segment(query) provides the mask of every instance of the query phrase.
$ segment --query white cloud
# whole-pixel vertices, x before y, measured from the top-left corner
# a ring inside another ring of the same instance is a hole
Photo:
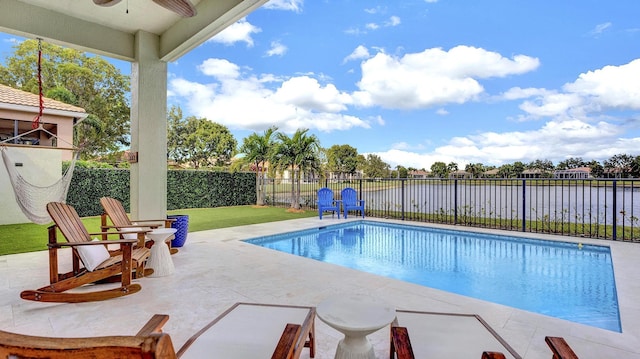
[[[588,160],[607,158],[620,153],[634,153],[640,144],[640,138],[625,139],[618,137],[624,132],[621,127],[603,121],[593,124],[577,119],[565,120],[553,120],[546,123],[539,129],[521,132],[489,132],[453,138],[446,143],[427,152],[416,151],[414,146],[406,143],[394,144],[389,151],[375,153],[393,167],[400,165],[428,169],[436,161],[448,163],[455,162],[462,168],[469,163],[478,163],[497,165],[519,161],[527,163],[537,159],[549,159],[556,163],[568,157],[582,157]]]
[[[376,123],[381,126],[384,126],[386,122],[385,121],[383,117],[378,115],[373,118],[372,122]]]
[[[583,102],[581,97],[573,94],[554,93],[550,93],[532,100],[525,101],[520,106],[521,109],[531,115],[538,117],[553,117],[562,115],[567,113],[571,108],[575,108],[581,105]]]
[[[612,26],[612,23],[611,22],[607,22],[605,23],[599,24],[589,33],[592,35],[596,35],[596,36],[602,33],[608,29]]]
[[[361,64],[362,77],[358,85],[360,91],[353,95],[363,107],[378,105],[386,108],[403,109],[416,109],[451,103],[463,103],[476,99],[484,90],[478,79],[506,76],[525,73],[536,69],[539,65],[538,59],[522,55],[515,55],[510,60],[497,53],[478,48],[465,46],[458,46],[446,51],[439,48],[428,49],[420,53],[412,53],[399,57],[380,52]]]
[[[368,23],[363,27],[367,30],[377,30],[382,27],[394,27],[400,25],[401,21],[398,16],[391,16],[388,20],[384,21],[382,25],[375,23]],[[364,34],[368,32],[355,28],[351,28],[346,31],[346,33],[356,35]]]
[[[606,66],[601,69],[581,74],[575,82],[564,85],[563,89],[568,92],[579,95],[600,106],[608,108],[640,109],[640,71],[640,59],[637,59],[627,64],[619,66]]]
[[[448,51],[429,49],[419,53],[392,56],[380,51],[372,58],[367,47],[359,46],[344,60],[362,60],[362,76],[358,91],[351,93],[342,91],[325,79],[311,73],[284,78],[271,74],[248,76],[240,66],[223,59],[208,59],[198,67],[202,73],[212,78],[210,83],[199,83],[177,78],[170,81],[170,96],[179,97],[185,103],[187,112],[222,124],[234,129],[260,130],[274,124],[287,133],[303,127],[326,132],[386,125],[382,116],[370,116],[366,120],[347,114],[350,105],[361,105],[408,109],[434,107],[436,113],[443,116],[449,113],[443,106],[477,99],[485,91],[479,81],[486,78],[510,76],[534,70],[540,65],[537,59],[519,55],[508,58],[482,49],[459,46]],[[556,163],[571,156],[602,160],[620,153],[636,153],[640,145],[640,138],[621,138],[626,132],[640,121],[640,117],[632,114],[624,124],[602,115],[606,109],[625,110],[640,110],[640,83],[634,80],[640,77],[640,59],[620,66],[608,66],[581,74],[575,80],[557,89],[514,87],[495,97],[505,101],[521,101],[520,106],[525,116],[544,120],[540,128],[523,131],[498,132],[488,131],[454,137],[426,150],[423,144],[395,143],[389,150],[374,153],[392,166],[400,165],[428,169],[434,161],[455,162],[462,168],[470,162],[497,165],[519,161],[527,163],[536,159],[549,159]],[[426,137],[421,143],[430,143]]]
[[[5,42],[13,44],[17,44],[25,40],[21,39],[20,39],[12,37],[13,38],[7,38],[3,39],[3,42]]]
[[[397,16],[392,16],[385,22],[385,26],[390,27],[392,27],[400,25],[401,21],[399,17]]]
[[[368,8],[364,9],[365,12],[369,14],[383,13],[386,12],[386,7],[376,6],[378,7],[372,8]]]
[[[255,45],[251,36],[252,34],[261,32],[261,29],[251,24],[244,18],[242,18],[219,33],[208,40],[208,41],[220,43],[227,45],[232,45],[238,42],[245,42],[249,48]]]
[[[285,10],[288,11],[301,12],[302,10],[303,0],[271,0],[262,6],[267,9]]]
[[[512,88],[503,95],[504,99],[532,98],[522,103],[519,107],[529,115],[536,117],[581,116],[586,114],[597,113],[611,109],[622,110],[640,110],[640,82],[635,79],[640,79],[640,58],[626,64],[619,66],[608,66],[579,75],[576,81],[564,85],[560,91],[552,91],[541,89],[530,89]]]
[[[375,23],[369,23],[365,25],[365,28],[369,30],[375,30],[379,28],[379,25]]]
[[[344,32],[349,35],[354,35],[356,36],[366,34],[367,32],[356,27],[351,27],[353,28],[346,29]]]
[[[221,59],[209,58],[202,63],[198,68],[203,74],[221,79],[228,78],[232,79],[240,76],[240,69],[238,65],[232,63],[225,59]]]
[[[640,119],[637,114],[628,116],[624,121],[602,115],[612,109],[622,111],[640,109],[640,82],[636,81],[640,76],[640,59],[618,66],[608,66],[581,74],[574,82],[567,83],[559,90],[513,87],[500,96],[505,100],[525,100],[519,107],[529,116],[547,119],[540,128],[527,131],[495,132],[486,132],[452,138],[444,144],[425,152],[411,150],[411,144],[395,145],[388,151],[375,153],[393,167],[398,164],[429,169],[433,161],[456,162],[462,169],[466,164],[479,162],[498,166],[516,161],[529,162],[538,159],[548,159],[556,163],[570,157],[581,157],[587,160],[595,159],[601,161],[619,153],[637,153],[640,146],[640,137],[622,138],[630,130],[637,130]],[[459,71],[453,68],[452,73]]]
[[[283,79],[271,74],[259,76],[243,76],[240,66],[223,59],[208,59],[197,68],[205,75],[212,77],[211,83],[199,83],[180,78],[172,78],[169,82],[169,96],[179,98],[181,103],[186,104],[185,112],[225,125],[232,129],[259,130],[275,124],[284,132],[293,132],[299,128],[307,128],[325,132],[349,130],[354,127],[370,128],[369,122],[354,116],[343,113],[352,101],[351,95],[340,91],[332,84],[322,85],[314,78],[307,76],[300,76]]]
[[[412,145],[406,142],[399,142],[391,145],[392,150],[420,150],[424,148],[425,147],[421,144],[417,145]]]
[[[273,41],[271,44],[271,48],[266,52],[266,56],[270,57],[273,56],[281,56],[285,54],[287,52],[288,48],[284,45],[282,44],[278,41]]]
[[[365,46],[359,45],[352,53],[343,59],[343,63],[354,60],[366,59],[370,57],[370,54],[368,50]]]
[[[501,97],[506,100],[512,100],[523,99],[532,97],[537,96],[541,96],[551,92],[544,89],[534,88],[526,88],[514,87],[503,93]]]
[[[282,83],[280,88],[273,94],[273,100],[309,110],[335,113],[347,110],[347,105],[352,102],[351,97],[347,94],[339,92],[333,84],[329,84],[323,87],[319,84],[317,80],[306,76],[292,78]]]

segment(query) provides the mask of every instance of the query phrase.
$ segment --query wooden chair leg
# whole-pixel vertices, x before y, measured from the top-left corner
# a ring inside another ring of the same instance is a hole
[[[397,356],[397,359],[414,359],[415,357],[412,348],[407,328],[403,327],[391,326],[391,338],[390,355],[390,359],[395,359]]]

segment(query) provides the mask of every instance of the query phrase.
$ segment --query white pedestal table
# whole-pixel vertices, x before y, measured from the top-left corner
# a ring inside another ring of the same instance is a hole
[[[336,350],[335,359],[375,359],[373,347],[366,336],[390,324],[396,317],[395,308],[383,301],[369,296],[361,295],[351,295],[347,294],[329,297],[317,305],[316,310],[317,317],[331,327],[343,333],[345,337],[340,341]]]
[[[174,273],[175,269],[171,256],[169,248],[166,243],[166,239],[173,235],[177,230],[174,228],[156,228],[146,234],[149,238],[155,241],[150,250],[151,252],[146,264],[146,268],[151,268],[155,271],[149,276],[153,277],[157,277],[170,275]]]

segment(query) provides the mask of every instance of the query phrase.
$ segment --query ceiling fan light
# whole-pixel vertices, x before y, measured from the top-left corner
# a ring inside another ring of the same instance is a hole
[[[192,17],[196,15],[196,10],[189,0],[153,0],[154,2],[163,7],[176,13],[181,16],[186,17]]]
[[[120,2],[122,0],[93,0],[94,4],[101,6],[106,6],[106,7],[115,5],[116,4]]]

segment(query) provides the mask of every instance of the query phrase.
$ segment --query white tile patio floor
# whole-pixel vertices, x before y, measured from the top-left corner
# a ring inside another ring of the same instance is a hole
[[[30,302],[20,299],[18,294],[25,289],[35,289],[48,284],[48,260],[46,251],[15,255],[0,256],[0,330],[37,335],[67,337],[133,334],[155,313],[170,314],[170,319],[163,329],[172,336],[176,351],[192,335],[235,302],[250,302],[314,306],[328,296],[339,293],[364,293],[376,296],[395,305],[399,309],[455,313],[478,314],[524,359],[551,358],[551,353],[543,340],[546,335],[564,337],[580,358],[640,358],[640,280],[637,274],[640,255],[640,245],[635,244],[584,239],[580,242],[611,246],[617,286],[623,332],[618,333],[549,317],[500,305],[282,253],[245,243],[240,240],[263,235],[316,227],[345,221],[325,216],[323,220],[312,218],[190,233],[185,245],[173,258],[177,272],[170,276],[137,280],[143,287],[141,293],[101,302],[71,304]],[[341,335],[316,319],[317,358],[332,358]],[[388,327],[369,336],[379,358],[389,358]],[[526,234],[530,237],[578,242],[573,238]],[[453,337],[464,328],[450,327],[439,329],[448,332]],[[465,345],[466,337],[459,337],[460,348]],[[460,357],[454,347],[449,357]],[[514,232],[501,232],[510,235],[521,235]],[[302,357],[309,357],[306,349]]]

